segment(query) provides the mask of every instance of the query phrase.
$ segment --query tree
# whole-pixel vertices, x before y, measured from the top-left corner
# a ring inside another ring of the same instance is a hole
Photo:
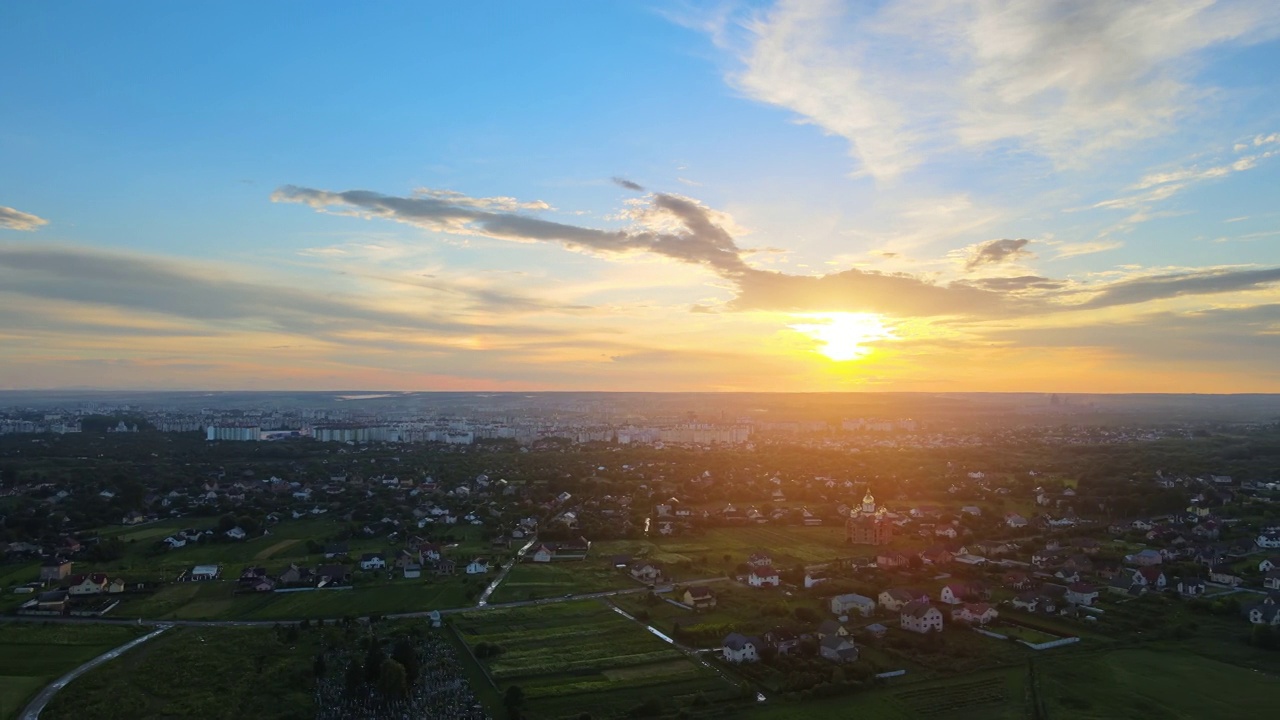
[[[503,698],[503,704],[507,711],[508,717],[514,720],[521,717],[520,711],[524,704],[525,700],[523,689],[517,685],[512,685],[507,688]]]
[[[364,665],[365,671],[366,681],[372,683],[378,681],[383,663],[384,657],[380,644],[376,638],[370,638],[369,644]]]
[[[395,644],[391,657],[402,666],[405,672],[408,685],[412,687],[417,682],[420,672],[420,662],[416,650],[411,642],[406,639],[402,639]]]
[[[378,690],[385,696],[395,698],[401,698],[407,694],[408,686],[405,669],[401,664],[387,657],[382,663],[379,669],[377,681]]]
[[[322,679],[326,676],[327,668],[323,654],[318,654],[315,659],[313,666],[313,676],[318,679]]]

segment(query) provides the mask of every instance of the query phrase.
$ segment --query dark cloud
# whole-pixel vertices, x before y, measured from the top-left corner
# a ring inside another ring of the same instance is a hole
[[[44,219],[32,214],[23,212],[7,206],[0,206],[0,229],[7,229],[23,231],[33,231],[49,222]]]
[[[1064,287],[1064,283],[1044,277],[1028,275],[1026,276],[988,278],[958,281],[958,285],[966,285],[986,290],[1001,292],[1014,292],[1028,290],[1055,290]]]
[[[460,323],[434,317],[427,307],[422,315],[370,307],[352,298],[214,276],[191,267],[136,257],[72,248],[0,246],[0,290],[32,298],[108,306],[214,323],[243,323],[263,325],[276,330],[316,335],[366,329],[397,329],[445,335],[482,333],[491,334],[538,332],[532,329]]]
[[[1009,260],[1014,260],[1031,255],[1023,248],[1031,242],[1027,239],[999,239],[986,242],[979,245],[974,249],[966,263],[966,269],[971,271],[985,265],[999,264]]]
[[[1280,372],[1274,358],[1280,357],[1280,335],[1273,330],[1280,321],[1280,303],[1240,308],[1222,308],[1186,313],[1165,312],[1144,314],[1123,322],[1105,322],[1073,327],[1032,327],[985,331],[982,335],[992,341],[1010,343],[1024,347],[1095,347],[1109,349],[1131,357],[1182,362],[1227,363],[1248,366],[1248,372],[1258,372],[1264,368],[1273,374]]]
[[[1189,295],[1217,294],[1252,289],[1280,282],[1280,267],[1252,270],[1209,270],[1167,274],[1120,281],[1104,286],[1100,293],[1079,307],[1086,309],[1141,303],[1159,299]]]
[[[644,187],[634,182],[624,178],[615,176],[616,177],[611,178],[612,182],[625,189],[640,192],[644,192]]]
[[[849,270],[824,276],[800,276],[754,269],[743,262],[741,248],[708,208],[689,198],[663,193],[654,194],[644,219],[673,221],[681,229],[662,232],[649,230],[609,231],[562,224],[518,213],[485,211],[451,202],[441,196],[404,198],[363,191],[334,192],[289,186],[278,189],[272,198],[279,202],[300,202],[322,210],[349,209],[434,230],[475,233],[501,239],[558,242],[568,247],[611,253],[645,251],[709,268],[736,286],[739,294],[730,307],[737,310],[868,311],[913,315],[997,314],[1009,311],[1000,293],[964,285],[936,285],[912,276]]]

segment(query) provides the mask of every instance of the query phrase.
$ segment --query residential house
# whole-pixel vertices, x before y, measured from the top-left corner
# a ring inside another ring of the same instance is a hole
[[[770,565],[754,566],[747,577],[748,584],[753,587],[764,587],[769,586],[776,587],[781,584],[780,577],[777,571]]]
[[[1268,572],[1273,570],[1280,569],[1280,557],[1276,556],[1264,558],[1259,564],[1258,568],[1260,572]]]
[[[218,579],[221,575],[222,567],[219,565],[196,565],[190,572],[188,576],[190,581],[210,581]]]
[[[892,612],[900,611],[906,605],[914,601],[928,602],[929,598],[927,594],[919,591],[896,588],[883,590],[878,597],[879,605]]]
[[[340,557],[345,557],[349,552],[349,547],[347,543],[343,542],[344,543],[334,543],[326,546],[324,551],[325,559],[332,559]]]
[[[1230,565],[1217,565],[1210,569],[1209,581],[1235,587],[1243,583],[1243,579]]]
[[[1075,605],[1091,606],[1098,596],[1098,589],[1094,586],[1090,584],[1081,582],[1075,582],[1068,586],[1068,589],[1065,597],[1068,603]]]
[[[944,585],[939,594],[939,600],[944,603],[954,605],[962,603],[976,594],[970,586],[961,582],[953,582]]]
[[[747,637],[738,633],[731,633],[724,638],[722,645],[722,654],[725,661],[734,663],[755,662],[759,660],[755,639]]]
[[[1035,612],[1039,606],[1039,594],[1034,591],[1027,591],[1015,596],[1012,601],[1012,606],[1015,608],[1025,610],[1029,612]]]
[[[843,637],[849,634],[847,628],[834,620],[828,619],[821,622],[817,629],[817,635],[819,639],[831,636],[838,636]]]
[[[788,654],[797,648],[800,642],[800,637],[794,632],[787,628],[779,627],[768,631],[763,636],[764,641],[773,646],[779,654]]]
[[[760,552],[750,554],[747,564],[753,567],[760,567],[760,568],[772,566],[772,557],[766,553]]]
[[[952,562],[954,556],[948,549],[941,547],[936,546],[923,550],[920,554],[920,558],[925,564],[936,565],[944,565]]]
[[[1024,517],[1016,513],[1007,513],[1004,519],[1006,525],[1011,528],[1022,528],[1027,526],[1028,522]]]
[[[896,551],[879,552],[876,557],[876,564],[878,568],[885,569],[890,569],[907,566],[908,562],[907,556],[900,552]]]
[[[385,555],[382,553],[364,553],[359,562],[360,568],[365,571],[385,569],[386,565]]]
[[[831,612],[836,615],[845,615],[852,611],[858,612],[864,616],[871,614],[876,609],[876,601],[868,597],[857,594],[851,593],[832,597],[829,601]]]
[[[901,608],[900,613],[900,624],[902,629],[920,633],[926,633],[934,631],[940,632],[943,627],[943,616],[940,610],[926,601],[914,600]]]
[[[409,563],[411,564],[404,565],[402,569],[403,577],[406,579],[417,579],[421,577],[422,568],[420,564],[414,563]]]
[[[40,581],[59,581],[65,578],[70,574],[72,567],[72,562],[68,560],[58,559],[51,559],[42,563],[40,570]]]
[[[951,615],[953,621],[976,625],[984,625],[996,619],[999,614],[995,607],[986,603],[969,604],[967,603],[953,609]]]
[[[716,599],[711,589],[703,586],[694,586],[686,589],[683,598],[684,604],[691,607],[698,609],[714,608],[716,604]]]
[[[1035,583],[1026,572],[1014,571],[1010,571],[1003,576],[1003,581],[1006,586],[1012,589],[1023,591],[1032,589]]]
[[[102,594],[106,592],[109,578],[103,573],[94,573],[92,574],[81,574],[69,576],[67,589],[70,595],[77,596]]]
[[[1250,622],[1256,625],[1267,625],[1276,626],[1280,625],[1280,604],[1275,596],[1269,595],[1260,602],[1249,607],[1245,612]]]
[[[549,563],[555,558],[555,548],[543,542],[537,546],[531,554],[530,558],[532,562],[545,563]]]
[[[633,565],[629,570],[630,575],[637,580],[646,583],[653,583],[659,581],[663,575],[662,569],[659,564],[646,561]]]
[[[319,585],[324,586],[344,585],[348,583],[351,575],[350,570],[347,566],[338,564],[333,564],[329,565],[322,565],[318,567],[315,573]]]
[[[247,537],[247,533],[243,528],[236,526],[225,532],[226,537],[232,540],[239,541],[243,540]]]
[[[456,573],[457,569],[457,562],[451,559],[442,557],[433,563],[432,568],[433,575],[452,575]]]
[[[856,662],[859,656],[859,651],[852,641],[848,637],[834,636],[823,637],[819,644],[819,652],[820,656],[833,662],[842,663]]]
[[[489,566],[486,560],[479,558],[474,559],[466,566],[465,571],[466,574],[486,574],[489,570]]]
[[[1150,548],[1146,548],[1139,552],[1125,557],[1126,562],[1141,566],[1149,566],[1163,563],[1164,558],[1160,551]]]
[[[1179,595],[1190,598],[1203,596],[1207,588],[1205,581],[1201,578],[1181,578],[1176,583],[1175,588]]]

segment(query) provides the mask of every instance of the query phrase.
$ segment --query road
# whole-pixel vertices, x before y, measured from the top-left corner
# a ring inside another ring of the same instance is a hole
[[[19,717],[19,720],[37,720],[48,703],[58,691],[84,673],[106,662],[115,658],[131,649],[156,637],[169,629],[170,625],[160,625],[157,629],[148,634],[133,640],[94,658],[71,671],[44,688],[27,706]]]
[[[536,538],[531,538],[517,553],[510,561],[503,565],[498,575],[486,588],[481,595],[476,607],[482,607],[488,604],[488,599],[497,588],[514,566],[521,561],[524,556],[536,541]]]
[[[96,617],[13,616],[0,616],[0,622],[18,622],[125,625],[152,627],[272,627],[277,625],[298,624],[304,620],[196,620],[160,619],[127,619]],[[649,592],[649,586],[571,595],[559,597],[439,610],[440,615],[446,615],[535,606]],[[381,615],[385,619],[416,619],[428,617],[432,611],[413,612]],[[711,584],[726,581],[722,576],[683,582],[684,586]],[[670,586],[654,588],[661,592],[670,590]],[[334,623],[338,618],[325,620]],[[367,620],[367,617],[361,617],[356,620]]]

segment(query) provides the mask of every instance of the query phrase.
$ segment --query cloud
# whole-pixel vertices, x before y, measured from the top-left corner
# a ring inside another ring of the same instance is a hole
[[[961,281],[961,284],[972,286],[985,290],[1000,292],[1017,292],[1029,290],[1055,290],[1065,287],[1064,282],[1040,276],[1030,275],[1023,276],[986,278]]]
[[[449,335],[522,333],[537,334],[538,329],[473,324],[449,320],[429,306],[413,312],[380,308],[354,297],[308,291],[273,283],[247,281],[213,271],[206,266],[189,265],[151,258],[67,247],[4,246],[0,248],[0,287],[5,292],[32,298],[114,308],[180,318],[216,326],[256,327],[328,338],[345,333],[397,329],[441,337]],[[503,298],[493,296],[487,301],[498,304]]]
[[[1244,269],[1213,269],[1164,274],[1119,281],[1104,286],[1088,301],[1075,307],[1086,309],[1099,308],[1142,303],[1162,299],[1193,295],[1208,295],[1249,290],[1270,286],[1280,281],[1280,268]]]
[[[5,206],[0,206],[0,229],[6,229],[22,231],[33,231],[48,223],[46,219]]]
[[[733,221],[688,197],[659,193],[633,205],[625,216],[635,224],[634,229],[612,231],[557,223],[520,214],[487,212],[434,197],[397,197],[361,190],[339,192],[284,186],[272,196],[278,202],[301,202],[321,211],[330,209],[403,222],[433,230],[481,235],[520,242],[557,242],[567,247],[611,254],[648,252],[708,268],[735,286],[738,296],[729,306],[737,310],[838,311],[869,311],[914,315],[990,314],[1009,311],[999,293],[961,284],[939,285],[910,275],[881,273],[852,269],[821,276],[794,275],[751,268],[743,259],[744,253],[728,230]],[[1006,252],[1019,253],[1021,244]]]
[[[973,271],[985,265],[998,264],[1031,256],[1030,252],[1024,249],[1031,241],[1027,239],[998,239],[979,244],[971,249],[969,257],[965,265],[966,270]]]
[[[1098,241],[1074,243],[1062,243],[1055,246],[1055,259],[1074,257],[1117,249],[1123,246],[1123,242],[1114,240],[1098,240]]]
[[[644,187],[634,182],[624,178],[615,176],[616,177],[611,178],[612,182],[622,188],[634,191],[640,192],[644,191]]]
[[[1166,132],[1208,92],[1192,83],[1199,55],[1210,48],[1258,43],[1280,35],[1280,6],[1271,0],[1166,0],[1117,4],[1111,0],[890,0],[880,4],[827,1],[784,0],[740,23],[743,32],[733,35],[731,25],[717,25],[717,41],[734,53],[740,64],[727,79],[749,97],[796,112],[802,119],[846,140],[861,170],[879,179],[890,179],[955,148],[983,148],[1009,142],[1063,165],[1080,164],[1091,156]]]

